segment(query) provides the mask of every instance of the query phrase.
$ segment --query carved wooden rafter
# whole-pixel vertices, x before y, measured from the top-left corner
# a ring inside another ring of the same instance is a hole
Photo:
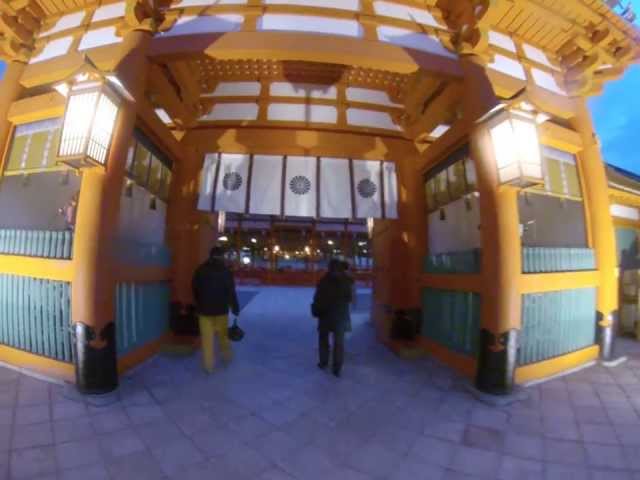
[[[24,61],[26,62],[33,53],[35,48],[35,40],[37,33],[41,28],[42,20],[46,17],[43,11],[35,1],[31,0],[15,0],[7,2],[0,2],[0,58],[8,61],[13,60]]]
[[[504,0],[438,0],[436,5],[442,13],[442,17],[449,29],[453,32],[449,39],[443,39],[446,46],[461,55],[472,55],[480,58],[486,62],[491,60],[492,54],[489,47],[488,34],[493,18],[492,12],[497,10]]]
[[[589,95],[599,93],[605,82],[619,77],[624,71],[626,64],[639,55],[640,49],[630,41],[618,41],[614,39],[611,29],[606,26],[597,27],[593,26],[588,29],[587,35],[578,35],[567,41],[558,52],[564,72],[564,82],[569,94],[574,96]]]
[[[123,23],[119,29],[119,34],[123,35],[132,30],[147,31],[153,34],[167,30],[174,24],[178,17],[178,12],[175,11],[171,12],[167,11],[176,0],[126,0],[125,15]]]

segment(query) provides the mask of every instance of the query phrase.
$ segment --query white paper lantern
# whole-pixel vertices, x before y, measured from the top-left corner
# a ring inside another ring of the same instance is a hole
[[[499,177],[500,184],[516,184],[523,187],[544,183],[543,161],[536,120],[534,115],[525,112],[504,110],[490,120],[489,128]]]

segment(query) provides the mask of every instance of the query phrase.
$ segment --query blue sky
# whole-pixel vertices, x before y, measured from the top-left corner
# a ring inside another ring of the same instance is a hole
[[[601,142],[603,154],[607,162],[640,175],[640,65],[633,65],[621,79],[606,85],[603,94],[597,97],[592,97],[589,102],[596,130]]]
[[[600,96],[592,97],[589,102],[597,132],[602,144],[603,153],[607,162],[634,172],[640,175],[640,65],[635,65],[628,69],[624,76],[617,81],[608,83]],[[640,18],[640,0],[632,0],[636,11]],[[0,61],[0,78],[4,72],[4,65]],[[635,22],[640,24],[640,19]]]

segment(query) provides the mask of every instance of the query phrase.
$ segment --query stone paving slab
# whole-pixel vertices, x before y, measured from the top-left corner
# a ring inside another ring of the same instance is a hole
[[[312,290],[271,287],[246,297],[240,321],[247,334],[243,342],[235,345],[235,362],[208,376],[201,371],[198,357],[157,357],[123,379],[118,393],[99,398],[84,398],[68,387],[36,379],[0,367],[0,480],[186,480],[209,479],[238,480],[420,480],[539,479],[640,480],[640,344],[622,339],[617,346],[630,360],[614,369],[597,366],[528,388],[526,400],[498,408],[477,401],[465,387],[465,380],[432,359],[401,360],[379,345],[365,315],[354,315],[354,332],[348,336],[346,362],[341,380],[317,369],[315,321],[308,314]]]

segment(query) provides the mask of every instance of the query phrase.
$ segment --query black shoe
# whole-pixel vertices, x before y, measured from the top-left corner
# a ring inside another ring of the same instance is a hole
[[[341,371],[336,369],[333,370],[333,375],[338,378],[342,377],[341,376]]]
[[[324,370],[327,368],[328,364],[324,363],[318,363],[317,366],[319,369]]]

